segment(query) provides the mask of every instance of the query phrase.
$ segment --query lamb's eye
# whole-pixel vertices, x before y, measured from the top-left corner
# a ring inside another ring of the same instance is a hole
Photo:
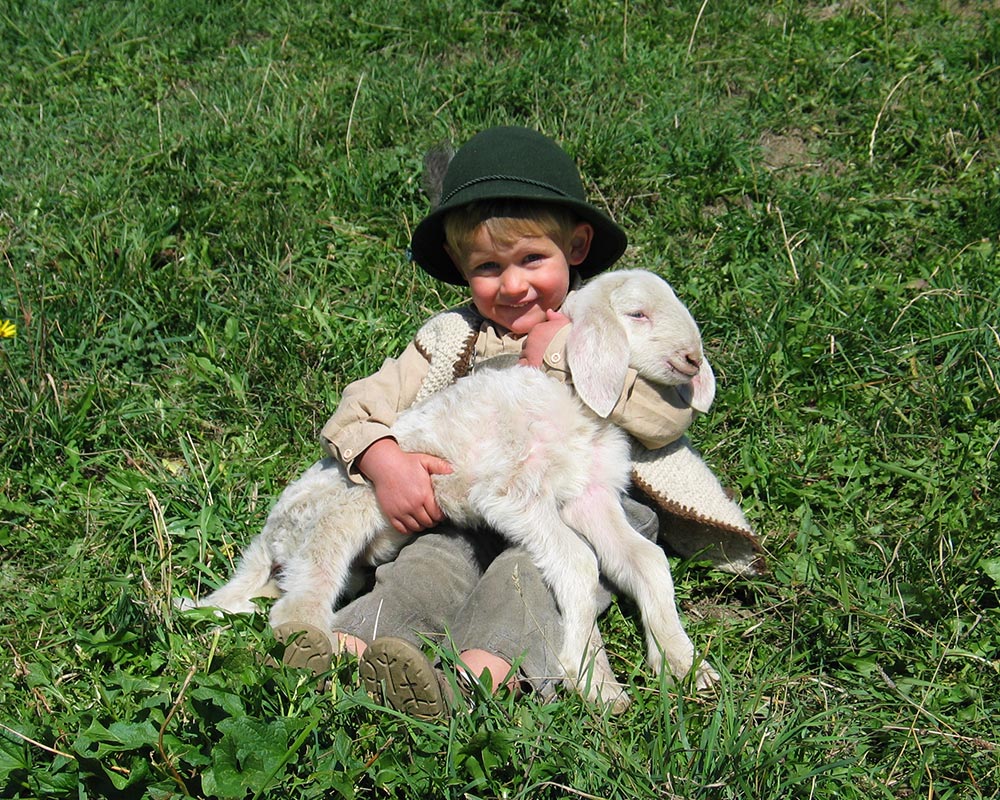
[[[642,310],[635,310],[637,311],[628,312],[627,315],[628,317],[639,320],[643,320],[648,319],[647,315]]]

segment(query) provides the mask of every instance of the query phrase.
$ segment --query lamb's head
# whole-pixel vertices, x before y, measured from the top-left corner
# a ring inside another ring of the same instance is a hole
[[[702,342],[698,326],[688,310],[676,296],[670,285],[650,272],[632,271],[628,273],[612,273],[615,277],[622,276],[616,288],[612,288],[608,297],[609,305],[626,334],[629,348],[629,364],[651,382],[664,385],[676,385],[689,382],[698,373],[703,360]]]
[[[666,281],[652,273],[640,269],[606,273],[594,279],[567,300],[562,309],[574,324],[567,347],[570,370],[578,395],[598,414],[606,418],[612,411],[630,366],[651,383],[668,386],[693,383],[691,404],[699,410],[707,410],[714,396],[714,377],[703,353],[700,332],[694,319]]]

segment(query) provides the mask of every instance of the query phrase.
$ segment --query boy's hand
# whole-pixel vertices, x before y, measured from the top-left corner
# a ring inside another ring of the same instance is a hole
[[[571,322],[569,318],[557,311],[549,309],[546,313],[546,321],[536,324],[527,335],[523,344],[519,364],[537,367],[541,367],[546,350],[550,343],[560,329]]]
[[[444,516],[436,502],[430,475],[451,473],[452,467],[447,461],[428,454],[404,452],[393,439],[381,439],[372,444],[358,460],[358,468],[373,484],[378,504],[394,528],[402,534],[418,533],[440,522]]]

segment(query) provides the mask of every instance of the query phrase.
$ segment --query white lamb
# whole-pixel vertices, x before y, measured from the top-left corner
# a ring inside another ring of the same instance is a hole
[[[663,550],[630,527],[619,501],[630,480],[630,445],[625,433],[605,420],[618,398],[628,364],[656,385],[679,385],[693,381],[694,407],[708,408],[714,394],[714,379],[703,355],[698,326],[667,283],[651,273],[637,270],[605,273],[568,298],[562,310],[574,321],[566,350],[575,390],[530,367],[482,371],[463,378],[400,415],[391,432],[405,450],[434,454],[452,463],[453,473],[434,477],[436,499],[446,516],[462,526],[488,525],[529,552],[555,597],[565,622],[561,659],[567,682],[591,700],[604,700],[621,709],[628,702],[611,669],[596,630],[595,594],[600,570],[637,602],[645,626],[648,665],[659,674],[664,656],[675,677],[687,675],[694,661],[694,648],[678,619],[669,564]],[[237,612],[252,612],[254,596],[278,597],[269,615],[272,626],[299,620],[331,632],[334,610],[358,558],[375,565],[393,558],[405,540],[384,519],[370,487],[349,482],[340,463],[329,457],[315,464],[282,492],[261,533],[250,543],[232,580],[197,604]],[[695,677],[699,689],[708,686],[718,677],[707,663],[700,663]]]

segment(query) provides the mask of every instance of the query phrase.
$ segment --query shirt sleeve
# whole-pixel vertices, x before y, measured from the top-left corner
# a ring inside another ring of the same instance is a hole
[[[656,385],[640,377],[630,368],[626,379],[625,386],[617,404],[608,419],[624,429],[648,449],[658,449],[680,438],[688,429],[698,414],[683,397],[677,386]]]
[[[391,436],[390,429],[401,411],[413,404],[421,384],[429,369],[429,362],[412,342],[397,359],[390,358],[372,375],[349,384],[343,392],[339,407],[321,430],[321,444],[327,453],[344,464],[352,481],[363,484],[364,479],[355,465],[356,459],[375,441]]]
[[[566,355],[566,346],[573,324],[567,324],[558,330],[546,348],[541,367],[546,374],[564,383],[570,381],[569,370]]]

